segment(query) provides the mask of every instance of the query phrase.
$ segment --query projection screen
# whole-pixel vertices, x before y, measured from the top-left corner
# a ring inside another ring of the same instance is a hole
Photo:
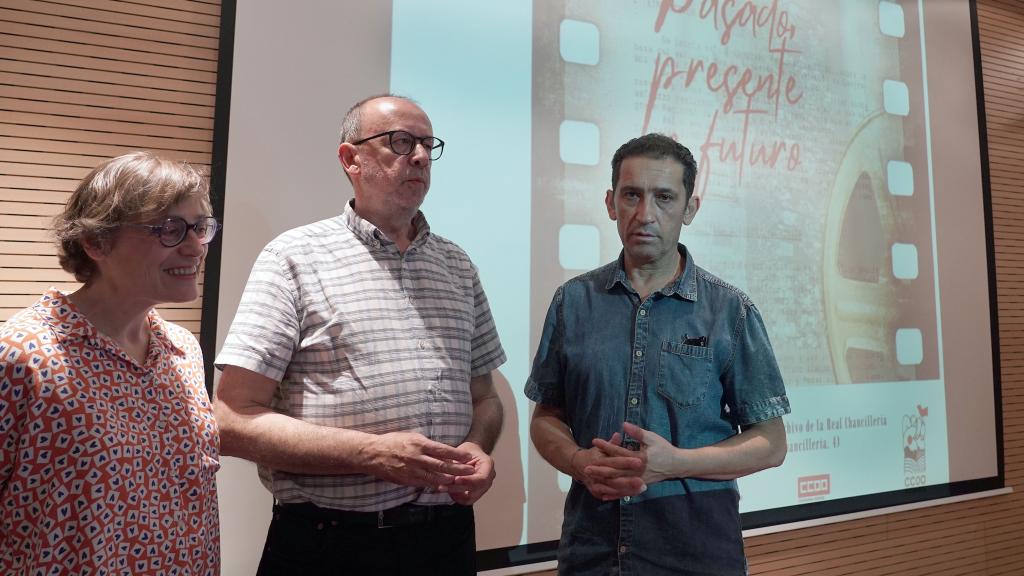
[[[612,153],[624,141],[649,131],[670,134],[691,149],[698,162],[699,215],[680,237],[700,265],[747,292],[762,313],[792,401],[785,465],[740,480],[745,527],[750,528],[1002,487],[990,218],[970,3],[961,1],[671,0],[297,2],[246,0],[236,6],[217,343],[222,342],[252,262],[262,245],[289,228],[338,214],[352,193],[336,159],[338,125],[349,105],[371,93],[394,92],[418,100],[447,144],[423,208],[433,231],[460,244],[477,264],[509,361],[499,371],[507,424],[494,455],[499,475],[493,490],[476,506],[481,569],[551,560],[569,480],[545,463],[529,445],[528,425],[532,407],[522,391],[550,297],[559,283],[618,257],[621,245],[603,204]]]

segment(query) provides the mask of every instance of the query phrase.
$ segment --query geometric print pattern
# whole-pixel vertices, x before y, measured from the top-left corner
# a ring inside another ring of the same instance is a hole
[[[84,318],[63,294],[52,288],[34,305],[16,314],[0,327],[0,575],[141,575],[206,575],[219,573],[219,531],[215,475],[219,467],[219,436],[205,387],[202,353],[192,333],[162,319],[154,309],[149,312],[151,337],[145,365],[140,365]]]

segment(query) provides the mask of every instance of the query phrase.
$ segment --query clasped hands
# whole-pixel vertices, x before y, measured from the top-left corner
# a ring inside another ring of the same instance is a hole
[[[456,447],[431,440],[420,434],[408,432],[396,432],[377,436],[367,450],[367,471],[374,476],[396,484],[428,488],[447,493],[457,504],[470,505],[476,502],[491,486],[496,475],[491,457],[474,442],[466,442]]]
[[[649,485],[675,476],[673,469],[677,456],[678,450],[658,434],[643,429],[626,421],[623,426],[623,432],[641,443],[641,448],[637,451],[622,446],[623,436],[617,431],[607,440],[597,438],[590,449],[581,448],[571,457],[570,468],[572,476],[583,483],[594,497],[604,501],[608,501],[639,494],[645,491]]]

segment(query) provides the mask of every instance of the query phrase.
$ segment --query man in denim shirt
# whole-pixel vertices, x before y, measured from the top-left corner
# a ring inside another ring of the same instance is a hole
[[[742,575],[746,570],[735,478],[782,464],[787,448],[782,416],[791,410],[760,313],[744,293],[695,265],[692,254],[678,242],[681,226],[692,222],[701,201],[692,195],[697,166],[689,150],[666,136],[651,134],[626,142],[613,156],[612,187],[605,195],[609,217],[616,222],[624,248],[618,260],[564,283],[555,293],[525,392],[537,404],[531,424],[531,437],[540,454],[557,469],[575,478],[566,501],[558,559],[560,575]]]

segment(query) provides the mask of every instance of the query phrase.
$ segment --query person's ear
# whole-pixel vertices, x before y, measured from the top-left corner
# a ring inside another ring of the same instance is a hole
[[[80,240],[81,247],[88,257],[95,261],[103,260],[110,252],[112,245],[112,240],[108,233],[96,235],[88,235]]]
[[[360,170],[358,159],[358,151],[355,146],[348,142],[344,142],[339,145],[338,152],[338,158],[344,170],[351,178],[354,174],[358,174]]]
[[[613,221],[617,220],[617,215],[615,211],[614,202],[614,190],[609,188],[606,192],[605,202],[608,213],[609,218]]]
[[[691,195],[684,209],[684,214],[683,223],[688,226],[693,220],[697,213],[701,204],[699,196]]]

